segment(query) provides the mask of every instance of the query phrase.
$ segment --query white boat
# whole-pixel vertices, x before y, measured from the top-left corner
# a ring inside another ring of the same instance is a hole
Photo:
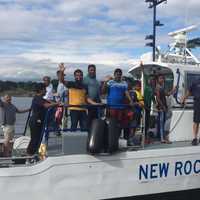
[[[107,199],[182,199],[199,199],[194,195],[200,195],[200,146],[191,146],[193,113],[191,105],[193,100],[189,99],[184,109],[179,103],[179,99],[193,80],[200,77],[199,62],[184,45],[188,28],[171,34],[175,38],[175,42],[171,47],[170,51],[165,54],[157,53],[157,58],[155,62],[145,56],[141,60],[141,62],[132,66],[129,72],[135,77],[143,79],[145,74],[159,73],[164,74],[168,85],[171,86],[177,83],[178,89],[176,102],[173,108],[172,130],[170,134],[170,139],[174,144],[162,144],[158,143],[142,146],[134,151],[126,148],[123,140],[119,141],[122,148],[115,153],[111,154],[105,154],[89,155],[86,151],[86,134],[75,134],[67,133],[62,135],[61,139],[63,146],[62,154],[58,155],[50,155],[42,161],[25,164],[14,164],[7,160],[2,160],[2,168],[0,168],[0,189],[1,199],[8,199],[33,200],[40,199],[47,200],[56,199],[63,200],[70,199],[74,200],[82,199],[86,200]]]

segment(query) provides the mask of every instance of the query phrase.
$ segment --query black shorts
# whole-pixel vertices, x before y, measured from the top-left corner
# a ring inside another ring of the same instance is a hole
[[[200,123],[200,100],[194,100],[194,107],[193,122],[196,123]]]

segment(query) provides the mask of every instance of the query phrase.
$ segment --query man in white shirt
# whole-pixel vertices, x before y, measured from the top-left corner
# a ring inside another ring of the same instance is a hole
[[[68,90],[66,86],[65,85],[65,80],[64,78],[65,74],[63,73],[65,69],[64,63],[60,63],[59,66],[59,70],[57,72],[58,81],[57,92],[57,101],[59,101],[65,104],[68,104]],[[57,109],[56,114],[57,117],[56,118],[57,124],[61,125],[61,127],[62,129],[67,127],[67,121],[68,111],[66,107],[62,108],[61,107]],[[60,135],[59,133],[56,135]],[[63,117],[58,117],[61,116]]]
[[[54,100],[53,93],[53,85],[49,82],[51,81],[49,76],[45,76],[44,75],[43,80],[46,90],[45,96],[43,98],[47,100],[52,101]]]
[[[67,103],[68,101],[67,97],[68,95],[68,90],[65,85],[65,81],[64,78],[65,74],[63,73],[65,69],[64,63],[60,63],[59,66],[59,70],[57,71],[58,83],[57,90],[57,94],[60,99],[61,102]]]

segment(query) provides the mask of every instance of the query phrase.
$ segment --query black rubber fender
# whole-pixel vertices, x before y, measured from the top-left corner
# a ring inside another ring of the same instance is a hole
[[[87,145],[87,151],[92,154],[99,153],[104,149],[104,135],[106,126],[106,122],[104,120],[100,119],[94,119],[92,122],[92,124],[88,134]]]
[[[119,123],[116,119],[110,118],[106,120],[107,124],[105,135],[106,141],[104,142],[105,146],[106,152],[111,153],[116,152],[118,150],[119,146],[119,138],[121,133],[121,129]]]

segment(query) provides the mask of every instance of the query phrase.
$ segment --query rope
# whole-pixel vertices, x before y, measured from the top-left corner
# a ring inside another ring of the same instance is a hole
[[[168,132],[170,133],[174,130],[180,121],[185,111],[185,106],[184,104],[182,111],[182,112],[177,120],[175,124],[171,130]]]
[[[23,134],[24,137],[26,135],[26,131],[28,126],[28,123],[30,119],[32,109],[31,108],[28,114],[25,126]]]

